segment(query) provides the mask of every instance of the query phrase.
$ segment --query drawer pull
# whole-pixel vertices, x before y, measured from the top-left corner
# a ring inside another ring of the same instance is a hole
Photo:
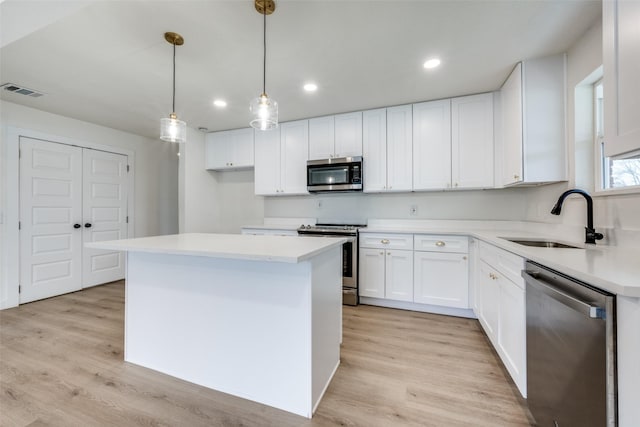
[[[389,240],[387,239],[382,239],[381,242],[383,244],[389,244]]]
[[[434,244],[439,247],[443,247],[445,246],[445,242],[441,241],[438,241]]]

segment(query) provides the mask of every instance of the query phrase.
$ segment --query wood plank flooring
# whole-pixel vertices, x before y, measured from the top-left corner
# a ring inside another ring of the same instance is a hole
[[[361,426],[365,427],[410,426],[532,426],[524,403],[475,320],[449,317],[368,306],[344,307],[344,334],[340,366],[325,396],[312,420],[191,384],[123,361],[124,301],[124,282],[121,281],[25,305],[0,312],[0,426],[238,426]]]

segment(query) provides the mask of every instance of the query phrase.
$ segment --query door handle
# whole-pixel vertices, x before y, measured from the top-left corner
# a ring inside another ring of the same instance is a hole
[[[77,223],[72,226],[76,229],[77,229],[81,227],[81,226],[82,225]]]
[[[90,223],[85,223],[84,226],[85,228],[89,228],[93,225]]]

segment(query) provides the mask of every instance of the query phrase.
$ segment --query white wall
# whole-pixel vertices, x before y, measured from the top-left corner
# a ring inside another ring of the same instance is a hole
[[[193,131],[188,133],[188,143],[181,149],[180,164],[180,232],[201,232],[238,233],[243,225],[254,224],[262,224],[264,213],[264,197],[254,195],[254,175],[253,170],[245,171],[229,171],[223,172],[209,171],[205,169],[205,137],[203,133]]]
[[[6,296],[8,287],[5,264],[7,250],[13,250],[5,246],[6,227],[17,225],[4,222],[7,189],[11,186],[17,186],[18,182],[6,182],[4,174],[6,167],[5,145],[7,140],[7,131],[9,127],[41,132],[43,134],[127,149],[135,152],[135,181],[134,185],[135,199],[134,237],[176,233],[178,229],[178,170],[177,147],[159,140],[144,137],[11,103],[0,100],[0,152],[3,156],[0,160],[1,193],[0,202],[0,212],[2,219],[0,230],[0,241],[3,249],[0,267],[0,296]],[[4,302],[0,297],[0,307],[5,307]]]
[[[585,107],[575,106],[576,88],[578,86],[578,99],[585,97],[580,93],[580,86],[602,63],[602,25],[599,20],[584,34],[568,52],[567,95],[567,143],[570,182],[539,187],[531,190],[527,197],[525,220],[565,224],[563,225],[584,227],[586,223],[586,211],[584,198],[573,196],[567,199],[560,216],[552,216],[549,212],[559,195],[568,188],[579,187],[589,191],[593,191],[593,182],[584,178],[584,169],[593,168],[591,164],[583,164],[594,160],[582,147],[585,134],[591,134],[590,129],[580,129],[580,119],[576,130],[576,111],[583,111]],[[604,231],[608,238],[607,244],[620,245],[630,235],[637,237],[640,230],[640,194],[598,196],[594,197],[594,222],[596,228]],[[576,181],[576,170],[578,177]]]

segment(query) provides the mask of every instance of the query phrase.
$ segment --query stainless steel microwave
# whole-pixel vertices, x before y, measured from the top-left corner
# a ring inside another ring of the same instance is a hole
[[[362,177],[363,179],[362,168],[363,160],[361,156],[350,157],[334,158],[319,160],[311,160],[307,161],[307,190],[310,192],[353,192],[362,191],[363,187]]]

